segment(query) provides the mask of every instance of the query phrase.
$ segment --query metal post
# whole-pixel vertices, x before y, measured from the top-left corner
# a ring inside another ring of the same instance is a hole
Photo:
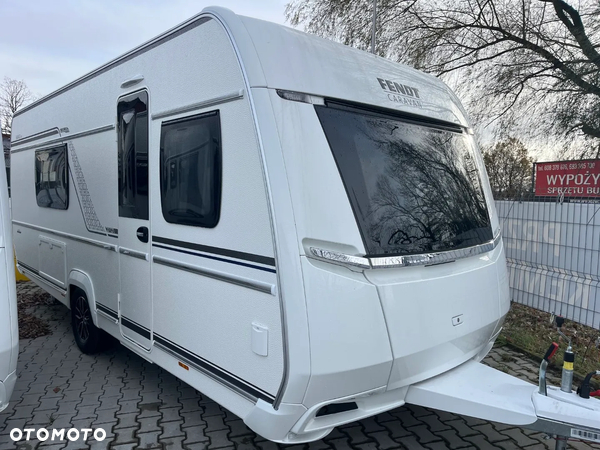
[[[556,439],[555,450],[566,450],[567,448],[567,446],[568,438],[567,438],[563,436],[556,436]]]
[[[539,376],[538,391],[540,395],[547,396],[546,372],[547,371],[548,361],[545,359],[543,359],[540,365],[539,374]]]
[[[376,33],[377,11],[377,0],[373,0],[373,7],[372,22],[372,26],[371,47],[371,53],[375,54],[376,37]]]

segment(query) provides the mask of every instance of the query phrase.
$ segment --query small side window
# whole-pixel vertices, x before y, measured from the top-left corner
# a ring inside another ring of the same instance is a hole
[[[167,222],[201,227],[212,228],[217,225],[220,215],[221,193],[221,136],[219,111],[162,123],[161,131],[161,146],[160,150],[161,164],[161,199],[163,216]]]
[[[38,206],[66,210],[69,203],[68,174],[68,163],[66,145],[42,150],[35,151],[36,187],[36,199]]]

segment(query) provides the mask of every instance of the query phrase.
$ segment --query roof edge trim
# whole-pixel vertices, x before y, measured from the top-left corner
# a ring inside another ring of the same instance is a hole
[[[14,115],[14,118],[25,112],[81,84],[86,81],[90,80],[107,71],[122,64],[127,61],[148,51],[153,48],[190,30],[207,22],[212,19],[211,15],[206,13],[206,9],[200,13],[159,35],[93,70],[62,87],[41,98],[17,111]]]

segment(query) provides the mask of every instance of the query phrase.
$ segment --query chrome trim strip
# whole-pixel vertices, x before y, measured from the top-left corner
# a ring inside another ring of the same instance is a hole
[[[260,126],[258,120],[258,116],[246,68],[238,46],[228,25],[220,16],[214,12],[207,12],[207,16],[213,18],[219,22],[228,35],[232,46],[237,57],[245,86],[255,128],[262,165],[261,166],[263,173],[265,190],[267,194],[268,205],[272,239],[276,266],[279,270],[278,262],[280,251],[278,247],[277,226],[277,220],[274,213],[273,197],[271,184],[268,171],[263,139]],[[282,379],[273,404],[273,409],[278,410],[288,385],[290,360],[288,338],[288,318],[281,291],[277,294],[280,308],[280,312],[283,354],[283,368]],[[281,273],[278,269],[276,274],[278,286],[282,286]]]
[[[257,404],[258,398],[231,383],[228,382],[214,373],[203,368],[181,355],[163,345],[155,340],[154,342],[154,346],[159,348],[166,353],[178,360],[186,364],[227,388],[228,388],[241,395],[252,402]]]
[[[148,261],[148,254],[146,253],[137,251],[122,247],[119,247],[119,253],[128,256]]]
[[[394,257],[368,258],[372,268],[389,268],[400,267],[421,266],[434,265],[474,256],[491,251],[497,246],[501,239],[501,235],[499,232],[494,239],[486,243],[471,247],[462,249],[451,250],[443,252]]]
[[[50,129],[21,138],[11,142],[11,147],[24,144],[30,142],[57,134],[61,134],[59,130],[57,127]]]
[[[33,145],[15,150],[11,150],[11,154],[20,152],[36,148],[40,148],[41,145],[45,146],[49,146],[53,144],[57,144],[74,139],[104,132],[109,131],[115,128],[115,124],[111,124],[95,128],[81,132],[70,135],[66,135],[59,138],[48,141],[38,145]]]
[[[113,124],[109,124],[111,125],[107,125],[76,133],[72,135],[63,136],[63,140],[69,140],[82,137],[100,133],[107,131],[109,131],[115,129],[115,125]]]
[[[17,269],[22,273],[26,274],[30,278],[34,278],[48,286],[58,292],[64,297],[66,296],[67,290],[63,288],[58,286],[29,269],[24,267],[21,263],[17,262]]]
[[[338,252],[314,247],[310,247],[310,251],[314,257],[331,262],[335,262],[340,263],[345,265],[349,265],[365,269],[371,268],[368,258],[357,256],[348,255],[343,253]]]
[[[256,280],[249,279],[244,277],[222,272],[190,265],[169,259],[158,256],[153,256],[153,261],[158,264],[192,273],[248,288],[272,295],[276,295],[275,285]]]
[[[96,313],[101,315],[105,317],[107,319],[115,324],[117,324],[119,323],[118,319],[116,319],[100,309],[96,308]]]
[[[244,90],[240,88],[240,90],[222,95],[217,97],[192,104],[180,107],[162,111],[152,114],[152,120],[160,119],[166,117],[199,109],[208,107],[240,99],[244,97]]]
[[[123,342],[123,340],[119,341],[124,345],[149,362],[154,364],[154,361],[152,361],[146,356],[142,353],[140,353],[140,349],[145,353],[150,353],[152,348],[147,348],[142,345],[123,333],[123,327],[120,323],[121,337],[125,339]]]
[[[118,246],[98,241],[73,235],[69,233],[62,232],[22,222],[16,220],[12,220],[13,225],[21,226],[35,230],[53,234],[57,236],[64,237],[76,241],[92,245],[112,251],[117,251],[117,247]]]
[[[357,267],[364,269],[392,268],[418,266],[425,266],[439,264],[474,256],[494,250],[500,242],[502,234],[498,233],[491,241],[472,247],[461,249],[451,250],[443,252],[414,255],[371,258],[367,257],[350,255],[314,247],[310,247],[310,251],[311,255],[308,255],[324,261]]]

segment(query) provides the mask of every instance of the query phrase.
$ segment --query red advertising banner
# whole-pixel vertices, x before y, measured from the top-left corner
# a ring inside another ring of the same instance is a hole
[[[585,197],[593,197],[600,198],[600,159],[588,160],[546,162],[534,163],[535,171],[535,196],[542,196]]]

